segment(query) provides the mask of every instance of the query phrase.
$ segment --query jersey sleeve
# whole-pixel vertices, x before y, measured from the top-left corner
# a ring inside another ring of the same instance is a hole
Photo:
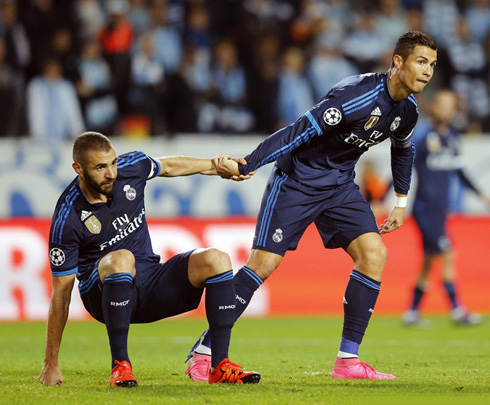
[[[413,143],[413,133],[418,117],[418,110],[415,99],[412,94],[408,100],[407,106],[402,117],[397,117],[400,121],[398,128],[394,128],[393,132],[391,136],[391,165],[394,189],[396,193],[407,195],[410,188],[415,154],[415,147]],[[396,120],[391,124],[394,127]]]
[[[122,169],[131,166],[135,170],[143,177],[148,180],[157,177],[160,172],[160,165],[158,161],[142,152],[131,152],[119,156],[118,161],[118,169]]]
[[[78,190],[74,189],[58,204],[53,216],[49,236],[49,257],[51,268],[51,272],[53,276],[64,276],[76,273],[78,271],[79,253],[79,232],[75,226],[81,222],[72,211],[73,202],[78,194]]]
[[[306,143],[313,138],[317,136],[325,136],[332,132],[344,124],[344,115],[339,101],[333,96],[325,98],[308,111],[294,123],[283,128],[274,133],[261,142],[255,150],[245,157],[247,164],[243,165],[239,164],[239,169],[241,174],[247,174],[263,166],[276,160]]]

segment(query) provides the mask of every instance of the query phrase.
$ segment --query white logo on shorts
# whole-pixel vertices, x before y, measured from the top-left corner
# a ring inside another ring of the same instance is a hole
[[[342,117],[342,115],[340,111],[336,108],[329,108],[323,113],[323,118],[326,124],[331,125],[331,126],[336,125],[341,121]]]
[[[279,227],[275,232],[272,237],[273,241],[277,243],[281,242],[283,239],[283,232]]]
[[[401,117],[397,116],[391,124],[390,126],[390,130],[393,132],[394,131],[399,127],[401,119]]]

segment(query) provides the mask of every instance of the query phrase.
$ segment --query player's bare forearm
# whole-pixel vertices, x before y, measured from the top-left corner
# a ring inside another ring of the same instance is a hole
[[[213,164],[212,159],[206,159],[183,156],[169,156],[167,157],[163,157],[157,158],[160,164],[161,168],[159,176],[164,177],[171,177],[186,176],[201,173],[211,175],[216,175],[217,173]]]
[[[389,217],[385,219],[383,223],[379,225],[379,230],[380,234],[384,234],[392,232],[400,228],[403,224],[405,213],[405,207],[398,207],[394,206],[390,212]]]
[[[44,363],[39,379],[42,384],[47,385],[60,385],[63,381],[63,377],[58,364],[58,356],[63,333],[68,317],[69,307],[74,280],[74,275],[72,276],[59,277],[54,277],[53,284],[53,291],[50,303],[47,325],[45,354]]]

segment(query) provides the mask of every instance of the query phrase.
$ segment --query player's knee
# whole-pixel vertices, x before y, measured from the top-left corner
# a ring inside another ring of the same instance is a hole
[[[359,264],[364,274],[376,279],[380,278],[387,260],[387,250],[383,243],[367,250],[361,255]]]
[[[208,248],[203,252],[203,256],[204,266],[208,268],[210,273],[213,275],[222,273],[228,271],[232,269],[232,265],[230,257],[227,253],[216,248]]]
[[[130,251],[125,249],[121,249],[110,253],[104,257],[101,261],[99,265],[99,269],[103,271],[106,275],[110,274],[121,273],[130,273],[134,276],[136,271],[135,268],[135,260],[134,255]]]

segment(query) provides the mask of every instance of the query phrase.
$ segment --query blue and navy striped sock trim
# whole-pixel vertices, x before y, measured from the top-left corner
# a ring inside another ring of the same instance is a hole
[[[219,283],[221,282],[228,281],[233,279],[233,270],[230,270],[225,272],[208,278],[205,282],[206,285]]]
[[[264,281],[252,270],[246,266],[243,266],[241,270],[242,271],[250,277],[253,281],[257,283],[258,286],[262,285]]]
[[[133,275],[130,273],[114,273],[116,274],[111,274],[105,277],[104,284],[111,283],[119,283],[128,282],[132,283],[133,281]]]
[[[358,281],[362,284],[369,288],[378,291],[380,290],[381,283],[364,275],[356,270],[353,270],[353,271],[350,276],[351,279]]]

